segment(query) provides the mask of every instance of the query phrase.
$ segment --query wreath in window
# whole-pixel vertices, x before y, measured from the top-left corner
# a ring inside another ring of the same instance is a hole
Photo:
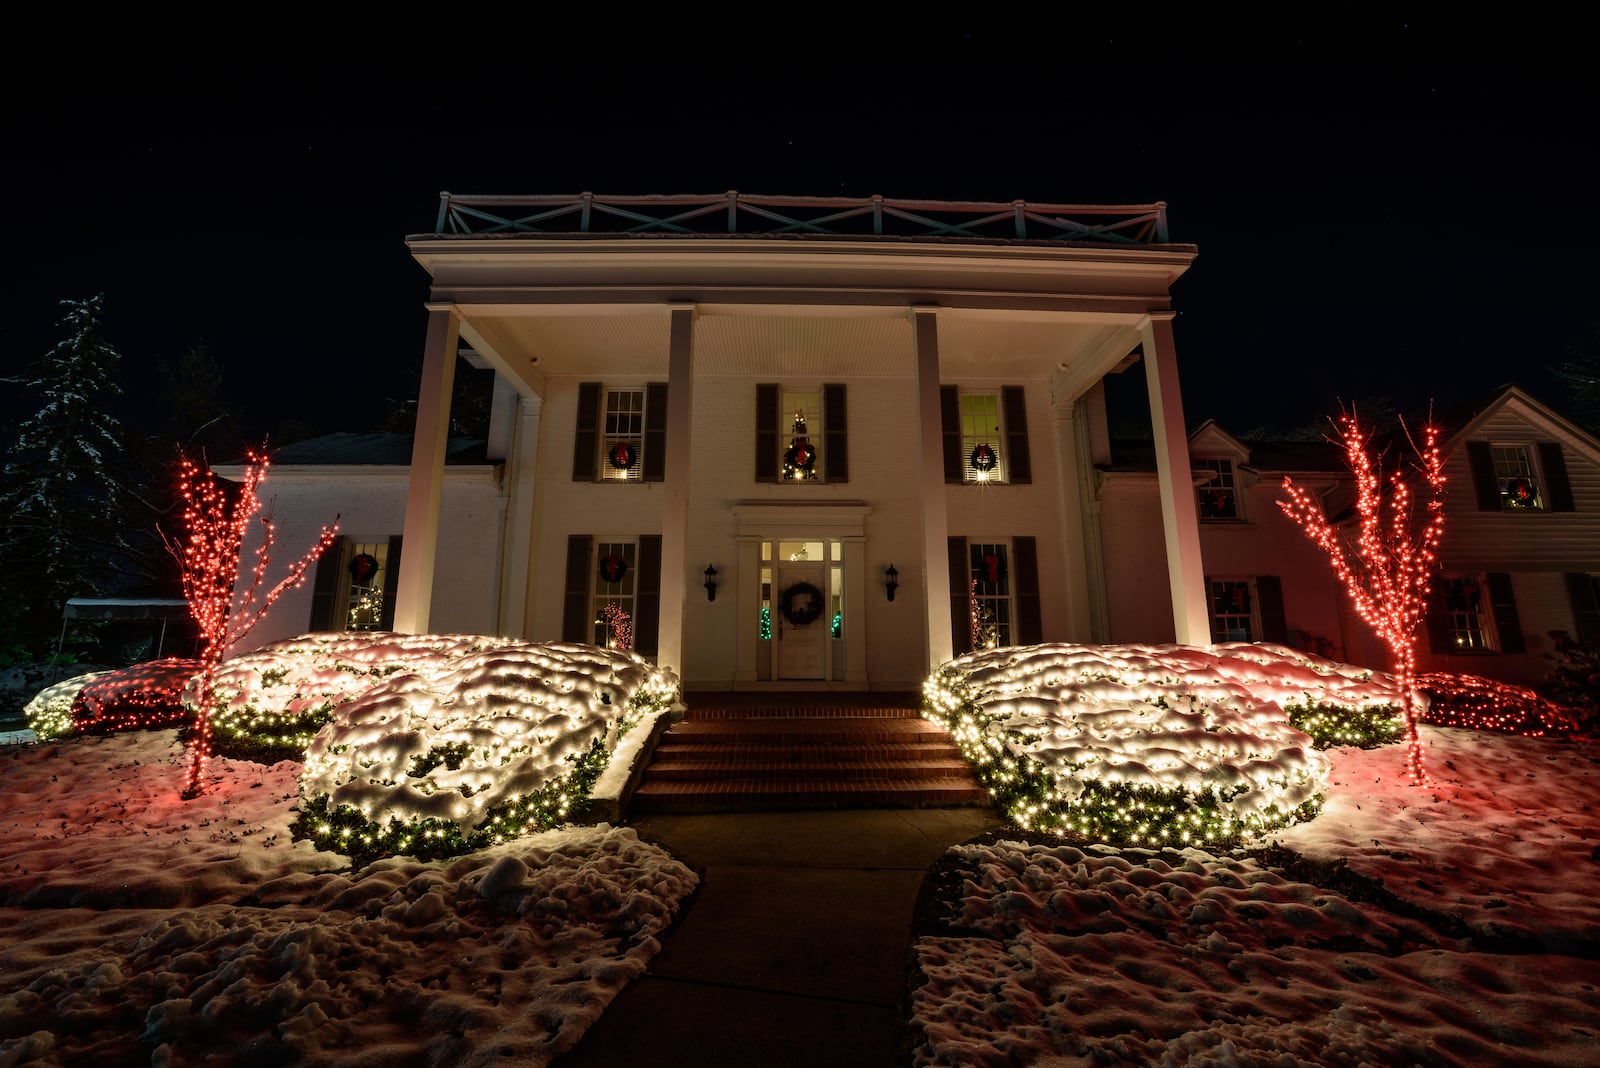
[[[795,626],[805,626],[817,620],[823,612],[825,605],[822,591],[809,582],[799,582],[782,591],[780,598],[780,611],[786,621]]]
[[[628,571],[628,566],[624,557],[617,554],[604,554],[599,559],[599,574],[602,580],[608,583],[617,583],[621,581]]]
[[[1506,491],[1507,499],[1512,507],[1530,507],[1536,503],[1538,495],[1537,486],[1529,479],[1525,477],[1516,477],[1508,481]]]
[[[618,441],[611,445],[607,453],[608,462],[613,469],[620,470],[626,470],[632,467],[635,461],[635,454],[632,446],[628,442]]]
[[[784,454],[784,461],[786,472],[799,472],[799,477],[809,478],[813,472],[817,456],[815,447],[806,442],[799,442],[792,445]]]
[[[368,553],[361,553],[354,556],[348,564],[348,570],[353,584],[362,587],[368,586],[379,569],[379,563],[373,555]]]
[[[969,458],[970,463],[973,469],[983,473],[987,473],[995,469],[998,461],[996,452],[989,444],[984,443],[976,446],[972,451]]]

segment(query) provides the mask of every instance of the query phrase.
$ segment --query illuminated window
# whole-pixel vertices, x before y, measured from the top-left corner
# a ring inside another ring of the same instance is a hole
[[[637,543],[633,541],[615,542],[600,541],[597,545],[596,570],[593,599],[593,644],[607,648],[632,648],[632,628],[635,610],[635,582],[637,558]],[[608,617],[607,608],[612,605],[616,606]]]
[[[1207,582],[1211,638],[1212,642],[1250,642],[1255,640],[1256,627],[1254,623],[1253,599],[1250,580],[1214,579]]]
[[[1501,446],[1495,444],[1491,449],[1495,481],[1499,490],[1501,507],[1505,509],[1541,509],[1545,507],[1532,457],[1531,447],[1524,445]]]
[[[963,475],[965,482],[1006,482],[1002,444],[1003,438],[999,395],[993,393],[962,393],[959,398],[959,411]]]
[[[824,473],[820,444],[823,434],[820,395],[816,390],[785,390],[781,393],[782,432],[779,438],[779,470],[782,481],[820,481]]]
[[[385,581],[387,574],[389,544],[387,540],[369,543],[346,540],[343,558],[343,573],[342,597],[334,618],[342,621],[346,630],[375,631],[384,629]]]
[[[1210,520],[1239,518],[1238,502],[1232,461],[1225,459],[1199,459],[1192,462],[1194,469],[1210,473],[1210,478],[1196,488],[1199,518]]]
[[[601,480],[639,480],[641,471],[645,437],[645,391],[641,389],[611,389],[606,392],[601,441]]]
[[[1489,618],[1489,600],[1482,576],[1460,576],[1441,579],[1440,607],[1444,615],[1444,631],[1449,649],[1453,651],[1486,651],[1494,649]]]
[[[974,649],[989,649],[1013,644],[1013,619],[1008,545],[1004,543],[983,543],[973,542],[969,544],[970,570],[970,607]]]

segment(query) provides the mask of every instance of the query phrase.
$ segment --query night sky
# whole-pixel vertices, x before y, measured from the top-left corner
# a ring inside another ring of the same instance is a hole
[[[10,374],[57,340],[58,300],[106,293],[105,332],[123,355],[124,422],[136,427],[152,413],[152,369],[202,339],[227,369],[226,390],[259,432],[294,417],[321,431],[370,429],[393,397],[410,395],[423,344],[426,273],[407,256],[404,235],[432,229],[438,193],[750,193],[1087,202],[1167,201],[1173,240],[1198,245],[1199,259],[1175,289],[1178,355],[1189,421],[1212,416],[1236,431],[1313,423],[1346,401],[1387,397],[1404,410],[1449,405],[1513,380],[1560,408],[1567,400],[1548,367],[1597,342],[1595,76],[1576,29],[1554,21],[1475,25],[1448,13],[1395,5],[1340,5],[1291,26],[1276,6],[1208,5],[1200,17],[1096,22],[1080,13],[976,29],[925,27],[856,10],[771,24],[707,12],[689,29],[615,21],[341,26],[98,25],[88,39],[61,38],[53,72],[9,67],[6,123],[9,312],[0,323],[0,358]],[[19,414],[15,386],[0,386],[5,416]]]

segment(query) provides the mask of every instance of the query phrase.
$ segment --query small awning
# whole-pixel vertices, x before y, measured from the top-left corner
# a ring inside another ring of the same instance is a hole
[[[64,612],[64,619],[130,620],[145,619],[174,619],[187,618],[189,614],[188,602],[181,599],[93,598],[72,598],[67,601]]]

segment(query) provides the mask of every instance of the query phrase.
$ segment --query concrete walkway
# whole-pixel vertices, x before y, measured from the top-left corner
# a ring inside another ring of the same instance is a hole
[[[988,807],[647,816],[631,822],[642,838],[658,843],[703,874],[699,893],[644,975],[627,986],[572,1052],[554,1062],[557,1068],[668,1068],[672,1066],[762,1068],[888,1068],[905,1063],[903,1021],[913,908],[926,870],[947,848],[1003,824]]]

